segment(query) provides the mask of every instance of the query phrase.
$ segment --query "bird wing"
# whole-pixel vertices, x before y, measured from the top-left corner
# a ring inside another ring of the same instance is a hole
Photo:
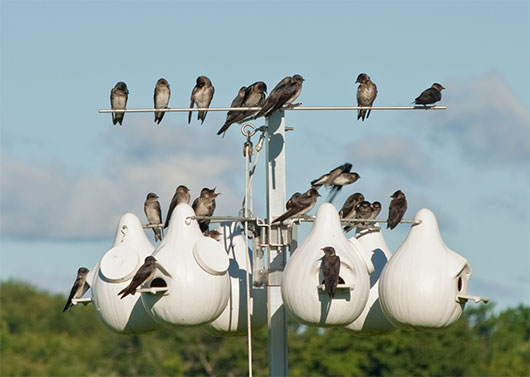
[[[192,91],[190,102],[190,108],[193,108],[195,103],[194,97],[198,89],[197,86],[195,86]],[[192,116],[192,112],[190,110],[188,118],[188,124],[190,124]]]

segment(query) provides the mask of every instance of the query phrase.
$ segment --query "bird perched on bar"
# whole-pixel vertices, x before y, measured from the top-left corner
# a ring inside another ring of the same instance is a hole
[[[86,277],[89,271],[86,267],[80,267],[77,272],[77,277],[72,287],[68,298],[65,306],[62,312],[69,311],[73,305],[72,299],[82,298],[89,288],[89,284],[86,281]]]
[[[183,185],[179,185],[176,189],[175,193],[172,198],[168,211],[165,223],[164,228],[168,227],[169,223],[172,213],[177,205],[183,203],[189,204],[190,200],[190,196],[189,189]]]
[[[363,201],[357,206],[354,218],[359,219],[370,219],[372,214],[372,207],[370,202],[365,200],[366,201]],[[366,226],[366,222],[359,222],[354,225],[357,227],[364,227]]]
[[[200,196],[193,201],[192,207],[194,211],[196,216],[212,216],[216,207],[216,203],[215,198],[222,193],[215,193],[215,189],[209,189],[205,187],[201,191]],[[198,221],[201,231],[204,232],[209,229],[210,219],[202,219]]]
[[[129,92],[127,86],[124,82],[120,81],[111,89],[110,99],[111,105],[112,110],[119,110],[126,109],[126,106]],[[113,125],[119,124],[122,125],[123,120],[125,112],[120,112],[118,113],[112,113],[112,117]]]
[[[340,266],[340,257],[336,253],[335,249],[331,246],[327,246],[321,249],[326,254],[322,258],[321,264],[321,268],[324,278],[324,283],[325,289],[331,299],[335,298],[336,289],[339,282]]]
[[[157,260],[152,256],[147,256],[144,261],[144,263],[139,269],[136,273],[128,286],[121,290],[118,294],[118,296],[122,294],[121,299],[125,297],[130,294],[134,294],[139,286],[145,282],[153,278],[155,272],[157,268],[156,264]]]
[[[360,84],[357,90],[357,100],[358,106],[367,106],[371,107],[377,95],[377,89],[376,85],[372,82],[369,76],[365,72],[358,75],[356,82]],[[371,109],[362,109],[358,111],[357,120],[361,119],[363,121],[370,116]]]
[[[387,224],[387,228],[394,229],[398,225],[407,209],[407,201],[405,195],[402,191],[398,190],[390,197],[393,198],[389,206],[389,210]]]
[[[237,97],[232,101],[231,107],[253,107],[262,106],[265,101],[265,94],[267,90],[266,84],[262,81],[258,81],[247,87],[242,87],[239,92]],[[255,111],[229,111],[225,123],[217,133],[218,136],[226,132],[230,125],[251,116],[257,112]],[[244,93],[240,92],[245,88]],[[240,101],[241,95],[242,99]]]
[[[288,76],[281,80],[270,93],[263,105],[262,108],[252,119],[256,119],[262,116],[268,117],[277,110],[281,108],[285,105],[289,105],[298,97],[301,92],[304,79],[301,75],[296,74],[292,77]]]
[[[146,198],[144,205],[144,212],[150,225],[155,225],[162,224],[162,217],[160,204],[158,200],[159,196],[154,193],[149,193]],[[161,228],[153,228],[155,236],[155,241],[162,241]]]
[[[157,109],[167,108],[169,103],[170,97],[170,86],[166,79],[160,78],[157,82],[154,91],[154,108]],[[155,123],[159,124],[164,116],[165,112],[155,112]]]
[[[215,90],[209,78],[205,76],[199,76],[196,80],[196,84],[192,91],[191,98],[190,108],[193,108],[196,103],[198,108],[208,108],[212,100]],[[201,120],[202,125],[208,112],[206,111],[199,111],[196,119]],[[192,113],[190,110],[188,120],[188,125],[191,121]]]
[[[381,212],[382,206],[380,202],[376,201],[371,204],[371,212],[370,219],[376,219],[376,218],[379,214]],[[375,223],[371,223],[369,224],[373,224]]]
[[[426,106],[426,105],[433,104],[441,100],[441,91],[445,89],[441,84],[437,83],[433,83],[431,87],[423,91],[415,100],[412,104],[418,104]]]
[[[339,216],[343,219],[349,219],[354,217],[356,213],[356,209],[359,204],[365,199],[363,194],[359,193],[354,193],[348,197],[344,204],[339,212]],[[343,231],[347,232],[354,228],[354,224],[346,224]]]
[[[293,194],[287,203],[287,211],[283,214],[274,220],[272,223],[281,222],[290,218],[295,218],[307,213],[309,211],[314,207],[319,196],[320,196],[317,190],[312,187],[303,194],[297,193]]]

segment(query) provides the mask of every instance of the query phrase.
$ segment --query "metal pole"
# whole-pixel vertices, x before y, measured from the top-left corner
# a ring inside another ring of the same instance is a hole
[[[284,212],[286,199],[285,164],[285,124],[284,111],[277,111],[265,120],[268,128],[266,143],[267,167],[267,217],[269,223]],[[288,369],[287,356],[287,317],[281,296],[281,289],[278,282],[271,281],[272,274],[269,274],[268,297],[268,319],[269,333],[268,342],[269,376],[287,376]],[[269,270],[283,270],[286,260],[286,247],[269,247]],[[278,244],[281,239],[276,240],[270,239],[269,244]],[[279,233],[271,232],[271,237]]]

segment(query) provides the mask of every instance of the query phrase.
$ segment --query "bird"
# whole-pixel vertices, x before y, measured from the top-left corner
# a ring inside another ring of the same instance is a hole
[[[292,77],[288,76],[281,80],[271,92],[263,104],[262,108],[252,119],[256,119],[262,116],[268,117],[283,106],[287,104],[291,104],[299,95],[301,91],[304,78],[300,75],[297,74]]]
[[[330,184],[331,184],[328,200],[331,203],[334,199],[336,195],[340,192],[343,186],[351,184],[357,181],[360,177],[359,173],[353,172],[343,172],[336,177]]]
[[[287,202],[286,205],[286,210],[288,210],[292,208],[294,204],[302,194],[298,192],[295,192]]]
[[[208,229],[204,231],[203,234],[205,237],[209,237],[217,241],[220,241],[221,239],[222,233],[217,230],[210,230]]]
[[[157,109],[167,108],[169,103],[171,93],[170,90],[170,86],[166,79],[160,78],[157,82],[154,91],[154,108]],[[159,124],[164,116],[165,112],[155,112],[155,123]]]
[[[139,286],[148,280],[152,279],[157,267],[156,264],[157,261],[155,257],[151,256],[147,256],[144,261],[144,263],[138,270],[132,279],[129,285],[123,289],[118,293],[118,296],[122,294],[121,299],[125,297],[130,294],[134,294]]]
[[[351,172],[352,164],[347,162],[346,163],[335,168],[331,170],[331,171],[310,182],[312,187],[318,190],[321,186],[325,184],[330,186],[335,179],[341,174],[347,172],[345,173]]]
[[[418,104],[426,106],[426,105],[433,104],[441,100],[441,91],[445,89],[441,84],[437,83],[433,83],[431,87],[423,91],[415,100],[412,104]]]
[[[215,193],[215,186],[212,190],[205,187],[201,191],[200,196],[193,201],[192,207],[194,211],[196,216],[212,216],[216,207],[216,203],[215,198],[222,193]],[[209,229],[210,219],[200,219],[198,221],[201,231],[204,232]]]
[[[402,191],[398,190],[390,197],[393,198],[389,206],[389,210],[387,224],[387,228],[394,229],[398,225],[407,209],[407,201],[405,195]]]
[[[357,90],[357,100],[358,106],[367,106],[371,107],[377,95],[377,89],[376,85],[372,82],[369,76],[365,72],[358,75],[356,82],[360,84]],[[357,120],[361,119],[363,121],[370,116],[371,109],[362,109],[358,111]]]
[[[380,202],[376,201],[374,201],[371,205],[371,212],[370,219],[376,219],[376,218],[379,214],[381,212],[382,206]]]
[[[193,108],[196,102],[198,108],[208,108],[212,100],[215,90],[209,78],[205,76],[199,76],[196,80],[196,84],[192,91],[191,98],[190,108]],[[197,119],[201,120],[201,124],[204,122],[207,112],[208,111],[199,111]],[[188,120],[188,125],[191,121],[192,113],[190,110]]]
[[[348,197],[344,204],[339,212],[339,216],[343,219],[349,219],[354,217],[356,213],[356,209],[359,204],[365,199],[364,195],[360,193],[354,193]],[[348,224],[344,227],[344,231],[347,232],[354,228],[354,224]]]
[[[110,100],[111,104],[111,108],[114,110],[121,109],[119,110],[126,109],[126,107],[129,92],[127,86],[124,82],[120,81],[111,89]],[[112,117],[113,125],[119,124],[122,125],[123,120],[125,112],[119,112],[117,113],[112,113]]]
[[[177,205],[183,203],[189,204],[190,198],[189,189],[183,185],[179,185],[176,189],[175,193],[172,198],[165,221],[164,228],[168,227],[169,223],[172,213]]]
[[[372,214],[372,207],[370,202],[365,200],[360,203],[359,204],[356,209],[356,214],[355,212],[354,218],[359,219],[370,219]],[[366,226],[366,222],[358,222],[357,224],[356,222],[356,227],[364,227]]]
[[[230,110],[227,114],[225,122],[221,128],[217,133],[217,135],[223,134],[228,128],[232,124],[238,121],[241,116],[244,116],[244,112],[236,110]],[[231,108],[238,107],[242,107],[243,102],[245,98],[247,87],[243,85],[239,90],[237,95],[232,102],[230,106]]]
[[[72,287],[68,298],[65,306],[62,312],[69,311],[73,305],[72,299],[77,299],[82,297],[86,293],[89,288],[89,284],[86,281],[86,277],[89,271],[86,267],[80,267],[77,272],[77,277]]]
[[[266,84],[262,81],[258,81],[246,88],[241,103],[236,102],[241,94],[241,90],[245,87],[241,88],[239,93],[232,103],[230,107],[258,107],[263,105],[267,90]],[[231,124],[242,121],[244,119],[251,116],[257,112],[255,111],[234,111],[228,113],[225,123],[217,133],[217,135],[223,134]],[[230,118],[230,113],[234,114]]]
[[[291,197],[287,203],[288,208],[286,212],[274,220],[272,223],[281,222],[287,219],[297,217],[306,213],[312,209],[315,205],[318,198],[320,196],[317,190],[312,187],[303,194],[295,193]]]
[[[157,225],[162,223],[162,219],[161,208],[160,204],[158,200],[159,196],[154,193],[149,193],[146,198],[144,205],[144,212],[150,225]],[[155,241],[161,241],[162,239],[161,228],[153,228],[155,236]]]
[[[324,278],[324,283],[325,289],[331,299],[335,298],[336,289],[339,282],[340,266],[340,257],[336,253],[335,249],[331,246],[327,246],[321,249],[326,254],[322,258],[321,264],[321,268]]]

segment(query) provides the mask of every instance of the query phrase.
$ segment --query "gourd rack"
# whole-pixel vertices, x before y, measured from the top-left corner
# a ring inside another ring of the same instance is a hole
[[[287,355],[287,313],[282,297],[282,277],[288,258],[298,246],[298,225],[300,221],[315,222],[314,227],[335,224],[343,225],[356,223],[363,220],[347,219],[339,219],[333,206],[327,204],[320,207],[317,216],[305,216],[292,220],[287,224],[271,224],[272,220],[285,213],[286,189],[285,132],[291,130],[285,126],[285,111],[340,110],[350,111],[363,109],[380,110],[445,110],[446,106],[376,106],[371,108],[356,106],[323,106],[305,107],[298,104],[282,108],[265,119],[265,125],[256,129],[251,123],[244,123],[241,130],[245,138],[243,153],[246,159],[245,168],[245,198],[240,216],[223,216],[201,217],[191,215],[185,218],[187,222],[209,218],[211,223],[231,223],[240,222],[244,228],[246,254],[247,332],[249,347],[249,376],[252,376],[251,320],[252,302],[250,295],[250,271],[252,270],[252,289],[263,289],[267,291],[267,308],[269,371],[270,376],[288,376]],[[265,147],[266,163],[266,216],[267,220],[254,216],[252,206],[252,180],[263,143]],[[261,107],[252,108],[175,108],[153,109],[99,110],[100,113],[112,113],[127,112],[131,113],[154,112],[226,111],[257,111]],[[459,266],[464,277],[458,277],[458,291],[457,300],[464,303],[469,299],[487,302],[487,299],[466,295],[467,279],[471,274],[471,270],[464,258],[457,256],[463,260]],[[438,231],[435,217],[427,210],[421,210],[414,220],[402,220],[403,223],[419,224],[423,221],[433,225],[434,233]],[[252,267],[248,257],[248,240],[252,240]],[[393,325],[401,324],[399,313],[390,318]],[[255,147],[250,139],[259,132],[259,139]],[[301,318],[302,323],[312,323],[296,314],[295,319]],[[154,293],[153,288],[144,288],[140,291]],[[355,289],[351,284],[341,290]],[[78,299],[73,302],[86,302],[88,299]],[[429,327],[420,323],[416,328]],[[381,223],[386,221],[377,219],[373,223]],[[461,311],[451,321],[458,319]],[[447,323],[441,323],[437,327],[443,327]],[[373,267],[365,276],[373,272]],[[387,303],[386,307],[391,307],[392,303]],[[312,231],[308,238],[314,236]],[[253,162],[252,155],[256,155]],[[148,225],[143,228],[153,227]]]

